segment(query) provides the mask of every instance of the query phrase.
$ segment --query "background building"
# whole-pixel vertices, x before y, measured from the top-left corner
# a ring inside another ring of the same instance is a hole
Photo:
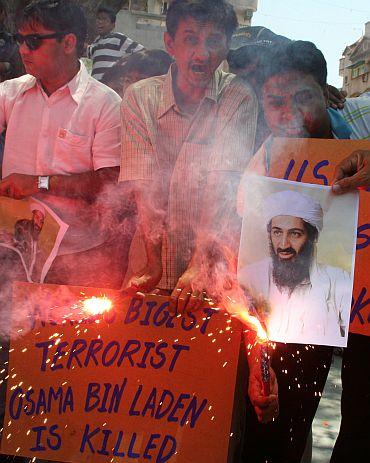
[[[363,36],[353,44],[346,47],[343,53],[343,57],[340,59],[339,74],[343,79],[343,90],[347,91],[349,97],[353,97],[358,96],[365,92],[370,90],[370,82],[369,78],[370,66],[370,20],[365,25],[365,31]]]
[[[128,0],[123,3],[123,6],[117,15],[116,30],[121,32],[148,48],[164,48],[163,37],[163,33],[165,30],[165,14],[169,5],[172,0]],[[229,0],[234,7],[237,14],[240,25],[249,25],[254,12],[257,10],[258,0]]]

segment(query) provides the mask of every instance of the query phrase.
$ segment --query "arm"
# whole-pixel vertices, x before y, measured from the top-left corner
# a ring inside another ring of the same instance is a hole
[[[121,58],[125,56],[125,55],[132,54],[144,49],[144,48],[140,43],[136,42],[128,37],[127,36],[125,40],[122,39],[122,41],[120,49],[120,56]]]
[[[48,193],[65,197],[83,199],[89,202],[93,202],[103,186],[109,183],[113,183],[117,182],[119,167],[112,167],[110,168],[103,168],[96,171],[91,171],[83,173],[70,175],[56,175],[50,176]],[[21,174],[11,174],[0,182],[0,195],[10,197],[16,199],[20,199],[34,195],[40,192],[38,188],[38,176]]]
[[[123,290],[128,293],[139,293],[139,295],[152,291],[159,282],[162,276],[162,241],[164,225],[164,214],[159,202],[153,194],[153,186],[152,182],[142,181],[136,181],[132,183],[138,212],[138,227],[140,235],[143,240],[146,253],[147,261],[145,267],[131,277]]]
[[[93,127],[92,140],[90,152],[86,154],[85,172],[80,172],[69,175],[59,174],[50,176],[49,191],[53,195],[86,200],[90,202],[94,201],[97,195],[106,183],[116,183],[118,176],[120,153],[120,98],[114,92],[107,94],[100,111],[100,116]],[[38,175],[32,175],[13,173],[0,182],[0,195],[19,199],[39,193],[38,184]],[[47,171],[38,173],[42,175],[47,175]]]
[[[334,178],[332,185],[332,192],[338,194],[342,194],[357,188],[365,189],[370,187],[370,151],[360,150],[353,153],[338,164],[335,169]]]
[[[235,277],[235,271],[230,270],[235,267],[234,262],[236,258],[240,231],[240,220],[236,212],[236,197],[241,175],[251,157],[253,151],[258,110],[257,102],[255,96],[248,87],[235,80],[228,86],[224,103],[221,101],[216,130],[216,139],[214,143],[214,151],[210,159],[207,186],[203,198],[202,214],[198,231],[196,247],[193,257],[186,271],[179,280],[172,295],[174,300],[180,298],[189,311],[199,306],[205,291],[212,297],[218,297],[215,293],[222,292],[224,285],[234,285]],[[213,269],[214,278],[209,279],[209,269]],[[215,247],[217,251],[208,252]]]
[[[326,89],[327,93],[328,102],[330,106],[334,109],[343,109],[346,100],[347,92],[342,90],[340,90],[333,86],[328,84]]]
[[[249,377],[248,394],[258,419],[262,423],[267,423],[277,418],[279,413],[278,386],[276,376],[272,368],[270,366],[270,393],[268,396],[264,395],[260,361],[261,357],[261,345],[255,342],[255,336],[253,332],[246,331],[245,336],[245,341],[247,348],[247,354],[249,370]]]
[[[163,202],[163,194],[161,194],[159,178],[155,174],[155,154],[142,111],[142,105],[138,100],[135,90],[131,88],[125,92],[121,110],[122,132],[122,144],[120,182],[131,182],[138,210],[138,227],[142,236],[147,256],[147,265],[129,280],[124,290],[130,293],[139,291],[148,292],[154,289],[162,275],[162,265],[161,254],[165,215],[165,208]]]

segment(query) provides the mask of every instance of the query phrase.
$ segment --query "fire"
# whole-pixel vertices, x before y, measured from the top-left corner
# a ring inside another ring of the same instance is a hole
[[[250,328],[256,332],[259,342],[268,342],[268,337],[266,331],[263,327],[259,319],[255,316],[251,315],[247,307],[239,303],[227,296],[223,303],[224,306],[229,314],[239,320]]]
[[[257,336],[260,342],[266,342],[268,341],[268,337],[266,332],[258,318],[254,316],[250,315],[248,311],[244,309],[240,311],[240,317],[241,321],[251,326],[251,327],[257,334]]]
[[[92,315],[98,315],[110,311],[113,305],[111,300],[105,296],[100,297],[96,297],[94,296],[92,297],[84,300],[82,304],[85,311]]]
[[[267,334],[260,321],[257,317],[250,314],[250,311],[254,310],[253,306],[249,312],[248,308],[244,305],[237,302],[228,297],[225,306],[228,313],[239,320],[250,329],[256,332],[257,336],[257,344],[260,349],[259,359],[258,360],[260,364],[263,395],[267,398],[270,394],[270,359],[268,350],[269,342]]]

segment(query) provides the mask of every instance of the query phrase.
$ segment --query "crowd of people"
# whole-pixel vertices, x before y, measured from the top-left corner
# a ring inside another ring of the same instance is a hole
[[[173,0],[167,10],[164,43],[166,50],[150,50],[115,30],[115,13],[105,6],[97,10],[97,39],[86,50],[93,63],[91,76],[80,59],[86,49],[87,23],[81,8],[72,0],[33,0],[17,15],[16,40],[26,74],[0,83],[0,123],[5,136],[0,195],[17,199],[34,197],[52,209],[69,227],[44,282],[121,289],[130,295],[154,292],[169,296],[173,308],[179,312],[197,310],[206,299],[247,301],[247,288],[241,288],[235,272],[241,227],[237,199],[249,172],[269,177],[271,161],[270,145],[274,138],[367,139],[370,135],[370,113],[360,109],[370,104],[370,95],[347,100],[327,84],[326,59],[313,43],[281,37],[262,27],[238,27],[237,16],[227,0]],[[249,348],[247,375],[244,385],[245,398],[234,403],[240,411],[240,444],[235,447],[229,461],[259,463],[300,463],[330,367],[333,347],[278,343],[272,354],[270,395],[264,396],[260,365],[255,362],[256,347],[247,336],[244,348]],[[370,416],[370,338],[350,332],[343,359],[342,424],[330,463],[367,460],[370,454],[367,435]],[[345,159],[338,159],[331,191],[336,194],[370,186],[370,146],[368,151],[356,151]],[[302,230],[315,241],[321,226],[293,213]],[[141,268],[129,267],[130,246],[140,254]],[[302,280],[284,282],[293,292]],[[3,310],[10,311],[10,302],[0,295]],[[359,117],[349,117],[355,108]],[[274,217],[267,224],[271,228]]]

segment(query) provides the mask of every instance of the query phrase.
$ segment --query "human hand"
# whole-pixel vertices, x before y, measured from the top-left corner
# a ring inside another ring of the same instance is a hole
[[[340,90],[333,86],[329,85],[327,85],[327,89],[328,101],[329,105],[334,109],[343,109],[344,107],[345,100],[348,92]]]
[[[248,394],[257,416],[259,422],[264,423],[270,422],[277,418],[279,413],[278,390],[278,386],[276,376],[272,368],[270,366],[270,394],[267,396],[264,395],[263,390],[262,374],[259,362],[254,367],[250,368],[249,384],[248,389]]]
[[[21,199],[26,197],[31,196],[39,192],[38,185],[38,176],[19,174],[14,173],[8,176],[0,182],[0,196],[5,196],[16,199]]]
[[[334,179],[332,183],[332,192],[338,194],[342,194],[357,188],[363,189],[370,187],[370,151],[364,150],[359,150],[354,152],[349,156],[340,162],[335,168]]]
[[[170,304],[170,309],[175,312],[180,313],[190,312],[198,310],[207,298],[206,293],[198,284],[198,280],[200,271],[197,267],[193,266],[194,267],[189,267],[179,279],[171,295]]]
[[[131,296],[135,296],[144,297],[146,293],[151,293],[153,294],[157,291],[155,289],[160,280],[162,276],[162,267],[161,263],[155,264],[147,264],[141,271],[136,274],[132,276],[125,286],[121,288],[122,292],[126,295]]]

